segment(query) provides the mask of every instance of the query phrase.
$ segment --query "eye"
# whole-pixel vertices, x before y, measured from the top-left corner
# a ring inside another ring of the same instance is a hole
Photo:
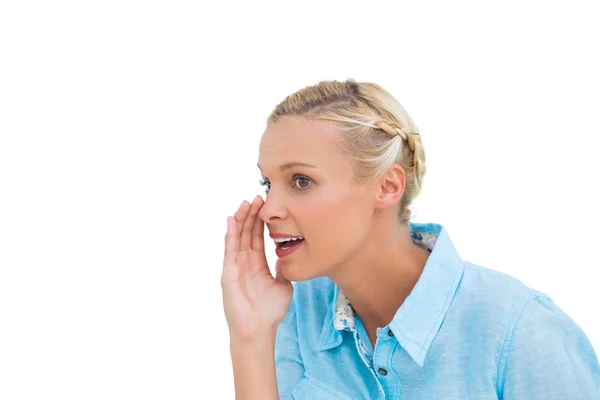
[[[260,179],[259,182],[260,185],[266,187],[265,192],[267,193],[269,192],[271,183],[267,180]]]
[[[311,179],[305,176],[299,175],[295,175],[293,178],[295,184],[295,188],[302,190],[307,188],[312,183]]]

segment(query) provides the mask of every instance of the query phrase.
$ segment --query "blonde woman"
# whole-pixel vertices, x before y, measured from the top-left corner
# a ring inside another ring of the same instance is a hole
[[[233,217],[228,217],[222,282],[224,308],[229,328],[236,399],[281,399],[600,399],[600,368],[596,354],[584,332],[547,295],[525,286],[517,279],[461,259],[447,231],[440,223],[411,223],[410,204],[420,192],[426,170],[425,150],[419,131],[401,104],[377,83],[325,81],[290,95],[272,111],[260,143],[258,164],[267,199],[258,196],[250,203],[244,201]],[[271,275],[264,252],[264,225],[277,246],[276,277]]]

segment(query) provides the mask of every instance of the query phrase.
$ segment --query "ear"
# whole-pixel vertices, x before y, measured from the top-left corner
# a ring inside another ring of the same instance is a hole
[[[405,186],[405,173],[402,167],[398,164],[393,164],[395,165],[378,180],[376,190],[376,195],[374,201],[374,206],[377,208],[387,208],[396,206],[399,202],[404,192]]]

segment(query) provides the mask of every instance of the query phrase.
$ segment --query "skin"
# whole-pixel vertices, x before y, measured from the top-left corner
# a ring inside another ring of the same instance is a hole
[[[387,326],[416,283],[427,261],[429,253],[412,242],[408,228],[399,224],[396,217],[405,184],[405,175],[401,166],[395,165],[381,178],[362,184],[355,183],[351,160],[338,149],[335,142],[339,134],[329,123],[287,118],[267,127],[260,142],[258,165],[268,190],[265,201],[259,195],[250,203],[244,201],[233,217],[228,218],[222,279],[224,309],[230,332],[236,398],[278,398],[273,361],[273,348],[276,329],[285,316],[292,296],[293,288],[290,281],[302,281],[325,275],[342,288],[365,326],[371,342],[375,348],[377,328]],[[275,277],[270,273],[264,250],[264,225],[271,232],[305,237],[304,243],[293,253],[277,260]],[[297,161],[311,166],[288,165]]]

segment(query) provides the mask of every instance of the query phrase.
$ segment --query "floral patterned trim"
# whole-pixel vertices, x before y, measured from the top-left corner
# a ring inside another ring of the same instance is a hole
[[[337,299],[336,310],[334,318],[334,326],[336,330],[342,330],[346,328],[352,331],[355,327],[354,311],[346,295],[345,295],[340,288]]]

